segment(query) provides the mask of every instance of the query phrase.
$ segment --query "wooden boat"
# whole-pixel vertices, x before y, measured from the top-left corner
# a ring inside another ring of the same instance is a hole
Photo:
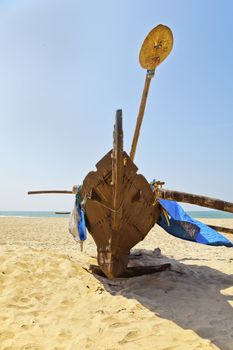
[[[134,158],[141,125],[145,109],[146,101],[151,80],[154,75],[155,68],[167,57],[173,47],[173,38],[171,30],[167,26],[159,25],[150,32],[143,43],[140,53],[140,63],[147,71],[136,127],[131,149],[130,156],[125,152],[123,146],[122,111],[117,109],[113,137],[113,147],[96,165],[96,170],[87,174],[81,187],[76,187],[71,191],[33,191],[28,194],[49,193],[61,193],[78,194],[83,204],[87,229],[94,239],[97,249],[97,258],[99,266],[105,275],[109,278],[114,278],[120,276],[126,271],[129,259],[130,250],[145,237],[158,220],[162,210],[158,200],[160,198],[195,204],[224,211],[233,212],[233,204],[212,198],[163,189],[164,183],[157,181],[153,189],[143,175],[136,174],[138,169],[134,162]]]

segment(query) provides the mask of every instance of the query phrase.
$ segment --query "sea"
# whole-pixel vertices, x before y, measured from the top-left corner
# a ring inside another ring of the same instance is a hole
[[[0,217],[11,217],[26,218],[24,217],[31,218],[39,218],[37,217],[44,218],[50,218],[65,217],[69,217],[69,213],[58,213],[51,211],[0,211]],[[204,218],[221,219],[232,218],[233,220],[233,214],[231,213],[223,212],[215,210],[210,210],[212,211],[187,211],[188,214],[193,218]]]

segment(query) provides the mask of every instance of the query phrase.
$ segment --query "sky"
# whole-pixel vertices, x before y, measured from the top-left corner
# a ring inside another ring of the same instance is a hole
[[[116,109],[123,109],[124,148],[129,154],[146,72],[140,67],[138,57],[142,42],[150,30],[160,23],[169,26],[173,32],[174,44],[171,54],[157,69],[151,84],[146,110],[136,153],[135,162],[142,174],[150,181],[154,178],[165,181],[166,188],[200,194],[233,201],[232,175],[233,171],[232,155],[233,151],[233,39],[233,1],[185,0],[100,0],[96,1],[62,0],[0,0],[0,210],[70,210],[74,200],[73,196],[27,196],[27,190],[46,189],[71,189],[73,185],[81,183],[89,171],[95,170],[95,165],[112,147],[112,135]]]

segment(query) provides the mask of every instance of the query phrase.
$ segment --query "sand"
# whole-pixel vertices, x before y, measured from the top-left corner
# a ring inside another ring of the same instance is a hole
[[[135,247],[133,264],[159,264],[170,261],[172,268],[169,270],[150,275],[110,281],[105,278],[92,275],[86,269],[90,263],[95,263],[95,246],[90,236],[85,244],[83,253],[80,252],[79,246],[67,232],[68,219],[60,218],[0,218],[0,349],[61,350],[97,349],[111,350],[124,349],[167,350],[212,349],[233,350],[233,248],[209,247],[176,239],[167,234],[156,225],[144,241]],[[205,220],[205,222],[233,227],[233,219],[224,220]]]

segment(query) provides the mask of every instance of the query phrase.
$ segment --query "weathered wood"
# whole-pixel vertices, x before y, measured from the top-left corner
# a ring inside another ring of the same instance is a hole
[[[147,74],[146,77],[140,105],[137,119],[136,126],[133,139],[130,153],[130,157],[132,161],[134,160],[137,144],[140,132],[141,125],[142,123],[146,105],[151,79],[152,78],[151,76]]]
[[[142,44],[139,56],[140,65],[145,69],[149,70],[153,70],[164,61],[171,51],[173,46],[173,35],[171,29],[166,26],[160,24],[152,29],[147,36]]]
[[[121,224],[122,212],[121,203],[122,205],[122,191],[123,169],[123,141],[122,118],[122,111],[117,109],[116,115],[116,119],[114,129],[114,138],[112,154],[112,184],[114,188],[113,195],[113,203],[112,222],[112,226],[113,230],[118,230]]]
[[[41,194],[73,194],[73,192],[68,190],[40,190],[36,191],[30,191],[29,190],[28,195]]]
[[[193,194],[182,192],[164,189],[159,189],[158,192],[158,198],[177,201],[178,202],[182,202],[192,204],[209,208],[224,211],[233,213],[233,203],[213,198],[205,196]]]
[[[70,212],[55,212],[55,214],[60,215],[67,215],[72,213]]]
[[[209,227],[219,232],[227,233],[229,234],[233,234],[233,230],[232,228],[228,228],[219,226],[212,225],[208,225]]]
[[[158,219],[161,210],[159,205],[153,206],[154,196],[149,184],[143,176],[137,174],[137,168],[126,153],[123,152],[124,165],[123,169],[121,190],[122,202],[122,217],[120,226],[118,230],[114,230],[112,225],[114,208],[114,187],[111,183],[112,175],[112,164],[111,151],[97,164],[97,171],[89,173],[84,180],[82,188],[80,193],[82,198],[86,198],[85,210],[87,229],[93,237],[97,247],[97,258],[99,266],[107,277],[112,278],[120,276],[127,267],[130,249],[145,237]],[[104,189],[104,191],[99,191],[99,188]]]

